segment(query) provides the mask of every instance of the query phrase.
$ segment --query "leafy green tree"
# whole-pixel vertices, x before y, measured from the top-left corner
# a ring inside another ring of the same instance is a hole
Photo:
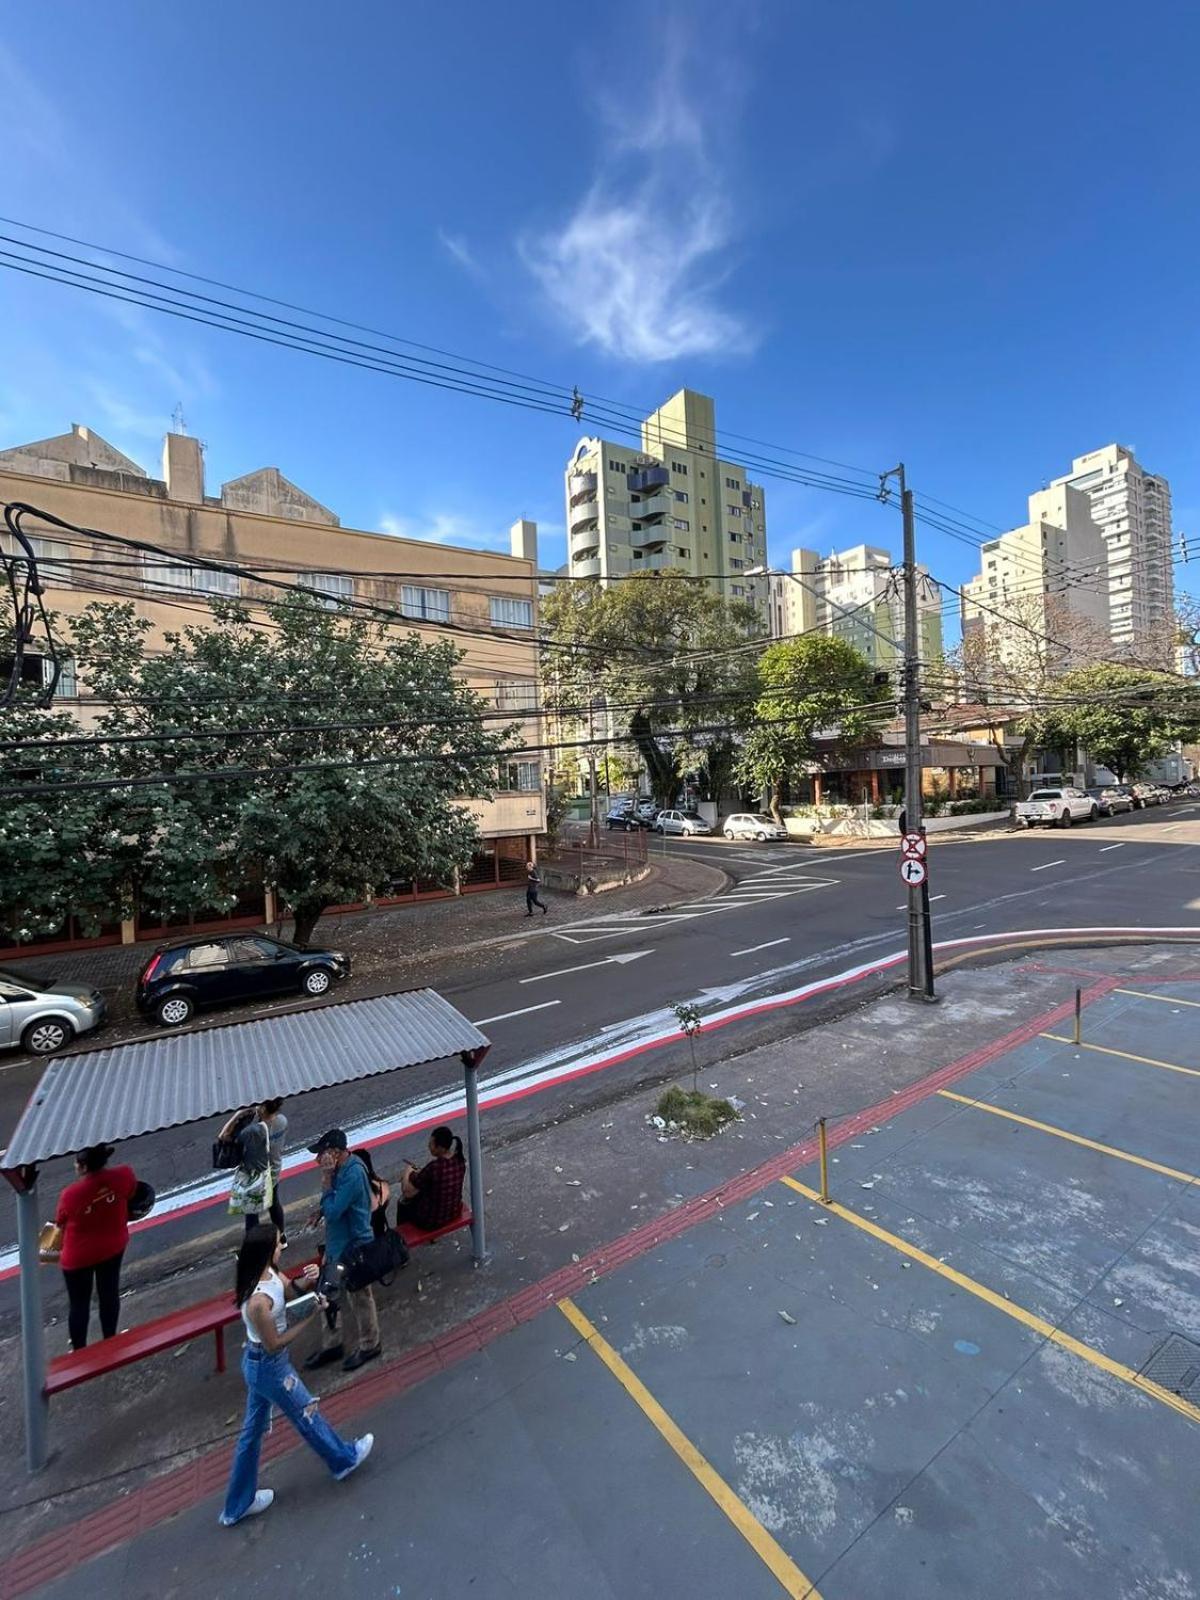
[[[1061,748],[1082,744],[1093,763],[1110,769],[1122,783],[1138,776],[1148,764],[1165,753],[1176,739],[1194,739],[1200,722],[1200,699],[1174,675],[1113,663],[1100,663],[1065,674],[1055,684],[1055,697],[1060,703],[1037,719],[1040,742]]]
[[[21,769],[48,782],[93,777],[124,782],[114,789],[63,791],[42,816],[54,845],[71,862],[63,892],[43,893],[28,873],[19,899],[40,907],[40,927],[64,904],[103,902],[108,913],[128,903],[134,881],[139,900],[177,919],[200,907],[231,907],[238,883],[258,874],[274,885],[294,915],[296,939],[306,943],[327,905],[368,898],[394,879],[449,879],[470,860],[479,832],[462,798],[487,798],[495,791],[497,758],[516,741],[516,731],[483,722],[484,702],[454,674],[461,653],[297,595],[250,610],[236,601],[215,600],[211,624],[168,635],[160,654],[146,649],[146,628],[129,605],[92,605],[72,625],[78,673],[103,705],[95,729],[109,742],[72,750],[54,748],[64,731],[60,713],[46,747]],[[11,775],[18,751],[1,756]]]
[[[863,708],[878,698],[869,661],[847,641],[815,632],[769,646],[758,660],[759,695],[754,707],[754,717],[737,765],[743,782],[768,791],[771,813],[780,821],[783,785],[828,748],[831,736],[839,749],[853,748],[872,736],[879,718]]]
[[[551,650],[543,682],[546,707],[585,731],[589,706],[608,706],[620,737],[627,737],[645,762],[655,799],[667,806],[673,801],[682,772],[703,763],[715,788],[731,769],[732,731],[747,722],[754,691],[753,650],[746,646],[762,626],[754,606],[744,602],[725,602],[702,584],[676,571],[639,572],[606,588],[580,583],[560,584],[542,608],[541,617],[554,644],[576,648]]]

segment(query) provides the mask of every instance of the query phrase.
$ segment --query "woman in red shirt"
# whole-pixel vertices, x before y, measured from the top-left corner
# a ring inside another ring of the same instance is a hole
[[[93,1288],[97,1294],[102,1337],[109,1338],[116,1334],[119,1317],[121,1261],[128,1241],[128,1204],[138,1183],[131,1167],[106,1165],[114,1152],[112,1146],[98,1145],[85,1150],[76,1157],[77,1181],[65,1188],[59,1198],[55,1222],[63,1231],[60,1260],[69,1300],[68,1332],[73,1350],[87,1345]]]

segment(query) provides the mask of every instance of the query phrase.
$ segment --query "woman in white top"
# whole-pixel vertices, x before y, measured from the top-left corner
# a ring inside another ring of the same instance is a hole
[[[369,1455],[374,1439],[369,1432],[351,1443],[341,1438],[325,1421],[291,1362],[288,1347],[321,1307],[315,1297],[311,1309],[290,1327],[286,1302],[315,1289],[318,1267],[310,1266],[294,1281],[279,1274],[280,1238],[276,1226],[264,1225],[248,1230],[236,1259],[236,1296],[247,1334],[242,1367],[248,1395],[245,1419],[237,1442],[221,1522],[226,1527],[267,1510],[275,1498],[272,1490],[256,1490],[262,1436],[267,1428],[274,1405],[341,1480],[350,1475]]]

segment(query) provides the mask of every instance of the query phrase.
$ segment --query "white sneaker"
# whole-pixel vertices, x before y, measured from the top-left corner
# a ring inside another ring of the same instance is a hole
[[[354,1445],[355,1453],[355,1460],[350,1466],[335,1474],[335,1479],[340,1482],[353,1473],[358,1467],[362,1465],[370,1454],[374,1443],[374,1437],[372,1433],[366,1433],[355,1441]]]
[[[259,1490],[247,1510],[239,1518],[231,1519],[222,1514],[219,1519],[220,1525],[230,1527],[237,1525],[242,1520],[264,1513],[273,1503],[275,1494],[273,1490]]]

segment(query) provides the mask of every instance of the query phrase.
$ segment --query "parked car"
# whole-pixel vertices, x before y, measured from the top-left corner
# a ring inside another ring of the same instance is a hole
[[[20,1048],[33,1055],[51,1055],[63,1049],[76,1035],[94,1030],[106,1021],[106,1003],[100,991],[88,985],[33,977],[15,968],[0,968],[0,1049]]]
[[[711,828],[697,812],[675,809],[669,809],[659,812],[653,824],[654,830],[662,834],[689,836],[707,835],[713,832]]]
[[[722,830],[727,841],[737,838],[751,838],[759,841],[772,840],[787,840],[789,836],[786,827],[767,814],[757,813],[740,813],[728,816],[725,820]]]
[[[1163,803],[1163,794],[1155,784],[1140,782],[1133,785],[1134,793],[1140,800],[1143,807],[1155,806]]]
[[[1134,808],[1133,797],[1118,786],[1091,787],[1085,792],[1096,801],[1101,816],[1110,817],[1120,813],[1131,812]]]
[[[1128,799],[1132,810],[1143,809],[1145,804],[1144,800],[1136,791],[1133,785],[1127,784],[1119,784],[1112,786],[1116,792]]]
[[[349,956],[339,951],[303,948],[258,931],[221,936],[199,935],[159,947],[143,969],[137,981],[135,999],[139,1012],[155,1018],[162,1026],[177,1027],[187,1022],[197,1008],[291,993],[319,998],[349,975],[351,968]]]
[[[606,818],[606,826],[610,829],[615,829],[631,832],[652,827],[658,809],[650,802],[640,802],[633,804],[627,801],[619,801],[614,803]]]
[[[1018,821],[1028,828],[1038,825],[1069,827],[1075,821],[1095,820],[1099,814],[1098,803],[1082,790],[1069,786],[1056,788],[1043,788],[1034,791],[1026,801],[1019,802],[1014,809]]]

